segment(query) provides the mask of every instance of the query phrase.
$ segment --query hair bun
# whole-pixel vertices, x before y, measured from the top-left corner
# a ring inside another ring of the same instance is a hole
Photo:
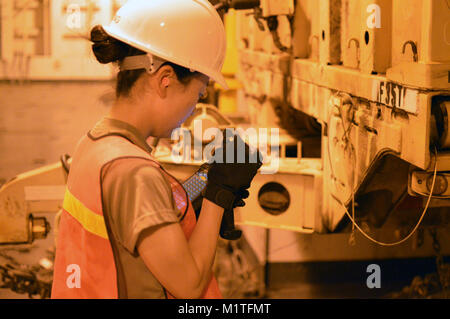
[[[92,45],[92,49],[94,54],[99,62],[105,64],[123,59],[126,55],[124,53],[124,49],[121,41],[115,39],[108,35],[101,25],[95,25],[91,31],[91,40],[94,44]]]

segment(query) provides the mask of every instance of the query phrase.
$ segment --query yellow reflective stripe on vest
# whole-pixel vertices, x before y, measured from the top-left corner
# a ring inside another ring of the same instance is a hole
[[[97,214],[92,211],[83,205],[83,203],[73,196],[67,188],[66,189],[63,205],[63,208],[74,218],[81,224],[84,229],[92,233],[105,239],[109,239],[108,238],[106,227],[103,216]]]

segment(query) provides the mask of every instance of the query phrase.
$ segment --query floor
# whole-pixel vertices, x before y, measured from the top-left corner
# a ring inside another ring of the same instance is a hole
[[[72,153],[79,138],[89,130],[107,111],[114,97],[113,83],[83,83],[50,83],[18,84],[0,83],[0,185],[20,173],[52,163],[56,163],[62,154]],[[384,289],[369,289],[365,282],[352,276],[352,269],[360,269],[356,263],[355,268],[345,264],[313,264],[269,265],[264,277],[264,269],[260,269],[260,276],[252,279],[254,284],[259,287],[266,281],[269,285],[258,295],[249,297],[278,298],[377,298],[389,296],[390,292],[399,291],[417,275],[422,276],[434,271],[434,260],[417,260],[417,266],[417,271],[401,278],[395,275],[401,273],[402,261],[392,261],[390,266],[394,274],[390,282]],[[0,247],[0,265],[9,262],[7,255],[13,258],[23,265],[36,265],[44,258],[48,257],[53,245],[53,238],[51,233],[48,239],[37,241],[32,246]],[[237,278],[229,296],[233,298],[249,296],[242,294],[244,287],[249,287],[248,278]],[[27,294],[17,294],[8,289],[0,289],[0,299],[28,298]],[[328,280],[327,274],[341,268],[340,281]],[[49,215],[48,220],[53,222],[53,216]]]

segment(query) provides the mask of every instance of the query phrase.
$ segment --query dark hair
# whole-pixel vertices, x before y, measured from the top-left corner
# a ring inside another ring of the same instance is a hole
[[[147,53],[129,45],[108,35],[105,31],[102,26],[98,25],[91,30],[91,41],[93,42],[92,49],[95,56],[100,63],[105,64],[112,62],[118,62],[128,56],[132,56],[145,54]],[[116,96],[128,96],[133,85],[142,74],[146,72],[145,69],[138,69],[136,70],[132,70],[120,71],[117,76],[116,92]],[[179,65],[170,62],[166,62],[162,65],[170,65],[173,69],[179,81],[185,85],[187,85],[193,77],[199,74],[198,72],[192,72],[188,69]]]

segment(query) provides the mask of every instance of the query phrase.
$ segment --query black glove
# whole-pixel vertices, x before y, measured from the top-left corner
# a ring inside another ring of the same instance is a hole
[[[236,195],[235,202],[234,200],[233,208],[237,207],[241,207],[245,206],[245,202],[246,201],[242,200],[248,198],[249,194],[248,190],[246,189],[241,189],[234,195]]]
[[[226,132],[224,132],[222,145],[215,150],[213,158],[209,161],[210,167],[208,171],[208,180],[207,185],[203,193],[204,197],[227,210],[232,209],[233,207],[246,205],[242,199],[248,197],[248,189],[253,178],[262,164],[262,156],[260,152],[256,150],[252,152],[249,146],[242,140],[238,134],[234,134],[226,140]],[[233,151],[234,158],[230,158],[231,162],[227,162],[227,152]],[[237,153],[244,151],[244,153]]]

